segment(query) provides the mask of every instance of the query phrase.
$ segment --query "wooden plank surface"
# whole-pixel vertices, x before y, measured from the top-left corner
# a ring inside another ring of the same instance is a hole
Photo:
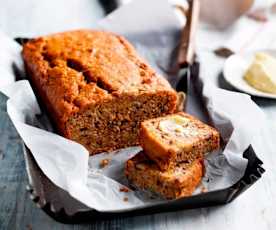
[[[0,229],[37,229],[41,230],[70,229],[154,229],[158,230],[167,229],[210,229],[214,230],[229,229],[271,230],[276,228],[276,172],[275,168],[276,162],[276,140],[276,101],[261,99],[255,99],[256,103],[265,111],[269,121],[269,125],[266,131],[262,134],[264,138],[255,140],[262,142],[262,148],[257,150],[264,162],[267,171],[262,179],[242,195],[234,202],[226,206],[161,214],[98,222],[92,224],[76,225],[65,225],[56,222],[49,217],[30,200],[26,190],[27,178],[21,145],[21,141],[8,118],[5,108],[6,97],[0,94]],[[103,12],[97,1],[81,0],[51,0],[45,1],[23,0],[19,3],[15,0],[6,1],[2,0],[0,10],[0,28],[11,36],[30,36],[80,27],[92,27],[96,19],[103,16]]]

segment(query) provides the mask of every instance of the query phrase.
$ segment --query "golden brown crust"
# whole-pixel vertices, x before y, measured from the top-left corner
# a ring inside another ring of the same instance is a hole
[[[91,108],[99,106],[104,103],[114,101],[114,107],[123,94],[134,98],[142,94],[153,95],[153,96],[158,94],[169,98],[167,103],[168,109],[163,114],[172,113],[175,109],[177,96],[166,80],[163,79],[140,58],[132,46],[122,37],[109,32],[86,30],[79,30],[60,33],[31,40],[24,45],[22,54],[25,64],[26,70],[37,93],[41,98],[60,133],[69,138],[81,142],[72,136],[76,131],[72,121],[73,117],[83,116],[80,114]],[[114,149],[114,146],[106,146],[102,148],[96,147],[86,146],[92,154],[104,150]],[[138,142],[130,141],[129,143],[117,145],[121,147]],[[156,114],[148,117],[155,117],[161,114]]]
[[[150,158],[157,163],[161,170],[166,170],[171,167],[174,167],[175,163],[184,161],[188,161],[190,162],[198,158],[202,158],[204,154],[212,151],[219,148],[220,144],[220,137],[218,132],[213,128],[203,123],[194,117],[183,112],[179,113],[165,116],[166,117],[152,119],[142,122],[140,130],[140,143],[145,152],[148,156]],[[178,115],[187,119],[188,123],[184,125],[184,129],[188,130],[191,134],[191,136],[188,132],[185,136],[174,135],[174,133],[168,133],[161,130],[159,126],[161,121],[166,121]]]
[[[131,184],[141,189],[146,189],[159,194],[168,199],[173,199],[192,195],[193,192],[200,182],[204,173],[204,165],[202,159],[197,159],[190,163],[180,163],[176,165],[176,167],[163,172],[159,170],[158,166],[147,157],[144,153],[145,152],[141,152],[126,162],[125,170],[125,174]]]

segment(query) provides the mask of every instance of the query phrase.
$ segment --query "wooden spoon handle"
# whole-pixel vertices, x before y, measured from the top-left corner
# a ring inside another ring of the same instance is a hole
[[[184,27],[182,31],[181,36],[179,51],[178,56],[178,64],[180,68],[185,67],[186,67],[191,64],[192,64],[194,57],[194,45],[196,28],[198,23],[199,18],[200,4],[199,0],[188,0],[189,6],[187,17],[186,25]]]

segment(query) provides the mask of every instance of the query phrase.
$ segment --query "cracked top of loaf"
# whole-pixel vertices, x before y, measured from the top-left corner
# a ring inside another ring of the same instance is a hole
[[[23,48],[23,56],[26,68],[33,84],[38,91],[39,95],[51,104],[50,108],[53,113],[65,122],[71,114],[77,112],[88,105],[95,102],[115,97],[125,93],[133,95],[139,94],[143,91],[159,92],[166,91],[173,91],[168,82],[157,74],[144,60],[139,57],[131,44],[122,37],[109,32],[86,30],[79,30],[60,33],[33,39],[26,43]]]

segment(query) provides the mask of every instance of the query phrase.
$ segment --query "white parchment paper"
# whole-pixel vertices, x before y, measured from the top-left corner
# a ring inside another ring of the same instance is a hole
[[[15,81],[14,67],[23,72],[22,61],[20,55],[21,47],[4,35],[0,33],[0,90],[9,97],[7,104],[7,111],[15,127],[27,146],[31,151],[39,166],[53,183],[69,192],[73,197],[90,207],[102,212],[109,211],[117,212],[144,207],[146,205],[153,205],[158,202],[167,202],[158,198],[149,199],[146,193],[140,191],[120,192],[122,185],[127,185],[123,172],[125,161],[140,151],[140,147],[129,148],[110,153],[105,153],[90,157],[87,151],[83,146],[51,132],[51,127],[45,115],[41,113],[34,94],[27,80]],[[216,87],[209,79],[218,74],[218,69],[215,58],[210,52],[199,52],[199,58],[201,62],[200,73],[200,79],[203,83],[202,92],[206,106],[214,124],[219,131],[226,144],[225,149],[209,155],[206,161],[206,175],[203,182],[209,191],[228,187],[241,178],[248,162],[242,158],[242,153],[251,144],[252,139],[262,126],[265,116],[247,95],[223,90]],[[140,54],[150,62],[153,67],[166,77],[173,83],[176,79],[174,75],[168,75],[164,70],[168,69],[178,40],[181,26],[172,9],[166,0],[159,0],[157,5],[155,1],[141,0],[136,0],[131,3],[122,7],[98,23],[97,28],[111,31],[123,35],[133,43]],[[188,112],[197,116],[203,120],[207,120],[197,97],[191,89],[188,95]],[[108,166],[102,169],[99,166],[101,159],[110,159]],[[128,201],[123,201],[126,196]]]

